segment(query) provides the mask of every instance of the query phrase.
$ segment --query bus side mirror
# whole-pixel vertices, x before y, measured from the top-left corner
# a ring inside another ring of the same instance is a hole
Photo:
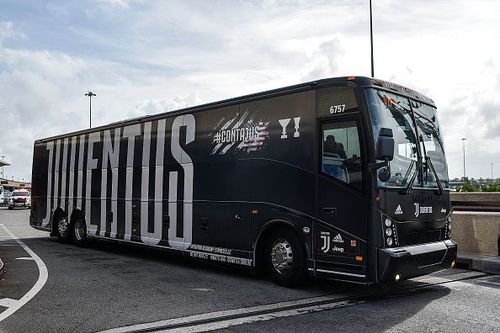
[[[388,128],[381,128],[379,134],[377,142],[377,146],[376,157],[377,160],[382,160],[387,162],[392,160],[394,156],[394,141],[392,129]]]

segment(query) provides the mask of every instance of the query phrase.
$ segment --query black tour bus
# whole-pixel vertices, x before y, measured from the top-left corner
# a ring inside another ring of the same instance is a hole
[[[457,245],[451,240],[449,182],[442,138],[433,101],[410,89],[391,83],[363,77],[342,77],[321,80],[156,115],[149,116],[35,141],[32,175],[32,202],[30,223],[34,228],[48,231],[59,239],[84,245],[89,238],[114,240],[177,251],[188,256],[265,270],[276,283],[292,286],[298,284],[308,275],[366,284],[396,281],[425,274],[455,265]]]

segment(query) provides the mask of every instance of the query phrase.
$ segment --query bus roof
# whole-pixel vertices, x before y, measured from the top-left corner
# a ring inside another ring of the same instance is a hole
[[[35,143],[41,142],[99,131],[104,129],[113,128],[165,117],[167,115],[172,117],[186,113],[200,112],[212,109],[230,106],[242,103],[251,102],[265,98],[278,96],[338,84],[347,84],[351,82],[355,83],[357,86],[365,88],[372,87],[398,93],[425,103],[434,106],[433,100],[411,89],[389,82],[377,79],[360,76],[348,76],[343,77],[328,78],[275,89],[251,94],[232,98],[191,107],[128,119],[92,128],[67,133],[41,139],[35,140]]]

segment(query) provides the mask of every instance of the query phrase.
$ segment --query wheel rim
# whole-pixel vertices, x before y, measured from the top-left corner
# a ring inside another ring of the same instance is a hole
[[[62,218],[61,220],[60,218],[58,225],[58,229],[59,235],[63,238],[65,238],[67,236],[68,226],[68,222],[66,218]]]
[[[283,239],[277,239],[273,244],[271,251],[271,259],[274,269],[280,274],[286,274],[290,270],[293,263],[293,252],[292,248],[290,244],[287,240]]]
[[[79,241],[81,241],[83,239],[84,235],[84,229],[81,222],[79,221],[78,220],[75,224],[75,231],[74,229],[75,238]]]

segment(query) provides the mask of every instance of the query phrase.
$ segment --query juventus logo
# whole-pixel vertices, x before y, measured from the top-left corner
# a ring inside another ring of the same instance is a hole
[[[321,232],[320,236],[323,242],[323,244],[321,248],[320,249],[322,252],[327,253],[330,249],[331,239],[330,232]]]
[[[417,217],[421,214],[432,214],[433,211],[432,206],[420,206],[420,204],[418,203],[414,203],[415,207],[415,217]]]

